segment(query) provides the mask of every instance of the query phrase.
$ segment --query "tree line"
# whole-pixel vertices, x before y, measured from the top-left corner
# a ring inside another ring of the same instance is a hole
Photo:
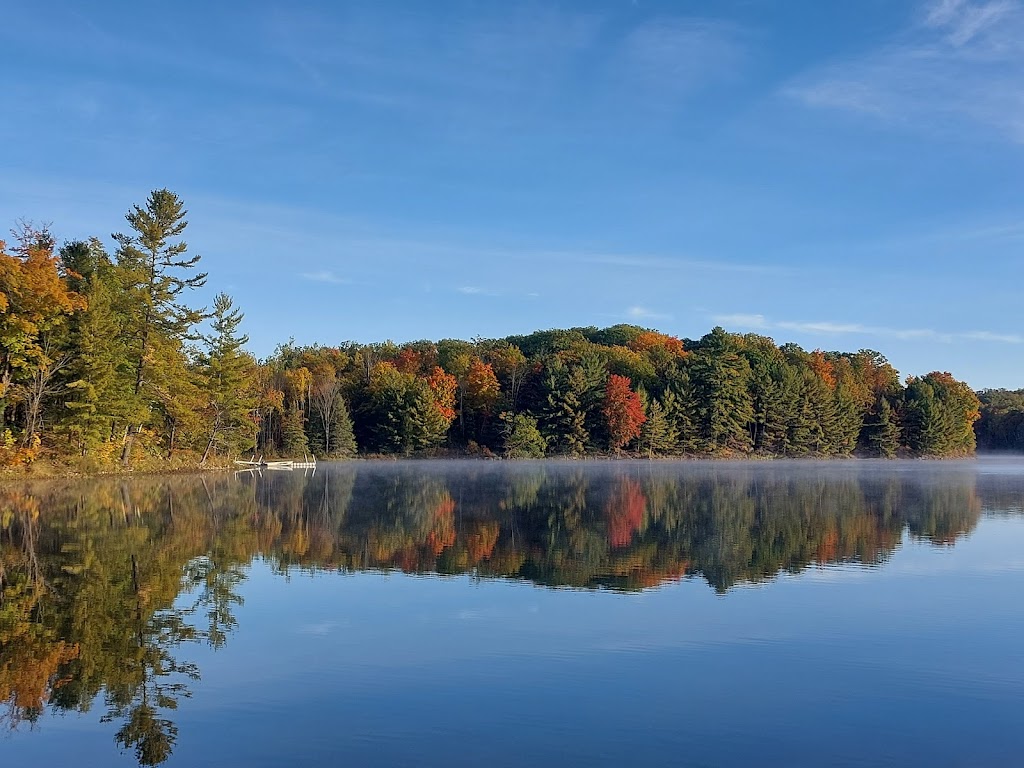
[[[1004,389],[987,389],[978,393],[981,404],[981,417],[976,426],[979,448],[992,451],[1007,451],[1024,452],[1024,389],[1012,391]]]
[[[218,294],[211,307],[196,306],[195,293],[208,279],[182,236],[188,224],[182,199],[164,188],[127,212],[128,232],[114,235],[110,251],[97,237],[57,244],[47,228],[20,223],[10,248],[0,246],[0,464],[25,464],[48,453],[76,457],[84,468],[207,463],[249,452],[270,456],[443,453],[475,453],[516,458],[630,453],[647,456],[952,456],[973,454],[982,401],[966,384],[941,371],[901,380],[896,370],[877,351],[809,351],[756,334],[735,334],[718,327],[699,339],[682,339],[634,325],[547,330],[508,338],[301,346],[288,341],[266,360],[255,360],[239,327],[243,317],[227,294]]]

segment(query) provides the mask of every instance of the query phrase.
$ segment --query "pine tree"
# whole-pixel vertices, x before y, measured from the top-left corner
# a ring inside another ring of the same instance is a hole
[[[833,450],[833,443],[836,427],[836,414],[834,398],[826,383],[810,368],[805,368],[801,373],[797,403],[788,431],[789,450],[791,455],[829,455]]]
[[[872,450],[876,455],[887,458],[892,458],[896,456],[900,445],[900,430],[895,413],[886,397],[880,396],[877,408],[877,415],[869,431],[868,441]]]
[[[134,379],[128,417],[130,421],[121,457],[123,463],[128,464],[135,437],[153,414],[154,396],[147,388],[158,374],[163,358],[152,353],[155,347],[162,344],[166,348],[179,347],[193,336],[193,329],[205,316],[203,311],[190,308],[184,302],[183,292],[205,285],[206,273],[189,274],[201,258],[197,255],[187,256],[187,244],[179,239],[187,227],[186,212],[180,199],[166,188],[150,193],[144,208],[136,205],[125,216],[134,234],[115,234],[118,243],[117,262],[126,278],[124,288],[130,314],[125,330],[129,345],[128,359]]]
[[[544,381],[545,399],[540,420],[542,432],[548,442],[549,449],[557,453],[573,455],[584,453],[590,440],[586,425],[586,413],[582,401],[587,388],[587,383],[583,373],[579,368],[568,368],[557,358],[550,366]]]
[[[309,442],[305,431],[303,414],[297,403],[293,403],[285,412],[281,423],[282,443],[282,455],[292,457],[304,456],[310,451]]]
[[[357,452],[357,447],[353,425],[349,410],[343,398],[339,394],[337,406],[334,411],[334,422],[331,432],[331,443],[328,455],[335,457],[347,457],[354,456]]]
[[[706,448],[711,451],[726,450],[748,451],[752,446],[750,426],[754,419],[753,404],[749,389],[750,369],[748,361],[736,352],[734,340],[719,327],[701,339],[701,347],[695,355],[690,371],[693,387],[698,425]]]
[[[641,428],[639,443],[641,450],[646,451],[649,456],[672,454],[677,448],[677,437],[675,426],[669,418],[665,408],[657,398],[653,398],[641,392],[641,399],[644,404],[646,419]]]
[[[979,415],[979,400],[973,391],[965,384],[954,379],[947,373],[932,372],[923,377],[911,379],[907,384],[903,417],[904,433],[908,446],[919,455],[963,455],[972,453],[975,448],[975,438],[973,426]]]
[[[788,426],[792,420],[797,400],[792,366],[779,356],[777,348],[771,346],[777,355],[768,359],[761,355],[761,350],[755,349],[752,364],[750,391],[754,416],[751,434],[754,452],[782,455],[788,451]]]
[[[837,386],[834,394],[835,414],[835,424],[832,442],[833,452],[838,455],[849,456],[854,452],[863,424],[863,417],[859,403],[855,399],[849,389],[844,383],[840,382]]]
[[[405,452],[426,450],[437,446],[444,442],[450,422],[445,417],[436,403],[433,392],[425,380],[414,377],[406,392],[402,422],[403,444]]]
[[[503,433],[504,453],[507,458],[542,458],[547,448],[547,442],[538,427],[537,419],[526,414],[516,414],[504,413],[500,416],[504,424]]]
[[[607,428],[607,421],[603,412],[607,383],[609,376],[604,360],[595,352],[585,352],[580,358],[578,363],[575,367],[578,372],[579,389],[578,396],[580,407],[584,414],[584,425],[587,435],[587,450],[597,450],[606,446],[611,438]]]
[[[251,358],[243,349],[249,338],[239,333],[238,328],[243,318],[242,312],[234,308],[231,298],[223,293],[216,295],[211,326],[214,333],[207,338],[207,352],[203,360],[203,391],[208,399],[206,411],[207,443],[200,463],[204,464],[217,444],[232,450],[250,446],[254,442],[255,426],[250,416],[257,399],[252,389],[254,366]]]
[[[124,419],[131,385],[123,364],[126,352],[121,330],[124,322],[123,307],[117,298],[122,295],[118,271],[97,239],[86,242],[72,242],[63,247],[60,255],[69,286],[85,298],[87,305],[84,311],[72,317],[69,324],[68,345],[73,360],[64,373],[66,385],[65,406],[67,410],[62,419],[63,426],[82,454],[111,438],[112,424]]]
[[[676,375],[667,388],[662,399],[666,417],[674,436],[675,444],[672,452],[685,454],[699,451],[699,435],[696,423],[694,403],[688,374],[683,372]]]

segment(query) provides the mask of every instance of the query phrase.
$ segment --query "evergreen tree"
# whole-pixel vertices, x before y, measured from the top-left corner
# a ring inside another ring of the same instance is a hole
[[[450,422],[445,417],[436,403],[433,392],[425,380],[414,377],[405,393],[402,428],[404,452],[425,450],[436,447],[444,441]]]
[[[390,362],[376,364],[371,374],[370,384],[360,404],[359,413],[363,421],[369,449],[389,453],[406,453],[433,448],[444,442],[452,419],[440,402],[427,380],[408,373],[402,373]]]
[[[972,390],[946,373],[932,372],[923,377],[911,379],[907,384],[903,419],[905,437],[908,445],[915,452],[922,455],[965,455],[973,452],[975,448],[974,422],[979,418],[980,401]]]
[[[665,408],[659,400],[641,392],[641,400],[644,405],[646,420],[642,425],[639,441],[639,446],[642,451],[646,451],[650,456],[672,454],[677,448],[677,435],[675,427]]]
[[[131,387],[125,364],[126,351],[122,331],[124,320],[122,296],[118,271],[97,239],[86,242],[78,241],[69,243],[62,248],[60,256],[70,288],[86,298],[86,309],[70,319],[67,346],[73,358],[64,373],[66,384],[65,406],[67,410],[62,419],[63,426],[80,452],[84,454],[111,438],[113,424],[124,420]]]
[[[603,410],[606,386],[609,376],[606,365],[601,356],[591,350],[582,354],[576,367],[581,384],[578,396],[580,407],[584,413],[584,425],[587,435],[587,450],[598,450],[606,446],[610,438]]]
[[[209,422],[212,396],[201,362],[191,360],[181,345],[158,337],[154,340],[153,354],[159,356],[161,364],[152,368],[152,379],[146,387],[151,399],[151,422],[156,433],[162,437],[166,457],[170,458],[178,445],[199,445],[205,447],[209,432]],[[247,377],[245,381],[246,387],[251,387],[253,379]]]
[[[587,389],[587,381],[582,371],[577,367],[570,368],[556,358],[550,363],[544,382],[545,399],[540,418],[541,429],[553,453],[576,455],[584,453],[589,442],[589,434],[586,428],[586,412],[582,403]]]
[[[896,456],[900,446],[900,430],[895,413],[886,397],[881,395],[878,402],[876,418],[870,427],[868,440],[871,450],[875,455],[886,458],[892,458]]]
[[[754,361],[751,377],[751,392],[753,412],[752,435],[753,450],[762,453],[784,455],[789,451],[788,430],[789,424],[793,421],[798,399],[795,372],[784,359]]]
[[[206,423],[208,437],[201,464],[205,463],[213,449],[220,444],[230,451],[251,447],[255,434],[255,426],[250,416],[256,404],[256,397],[251,387],[253,380],[253,361],[243,349],[249,338],[239,333],[238,328],[243,318],[242,312],[234,308],[230,297],[222,293],[216,296],[211,324],[214,333],[206,338],[207,352],[202,362],[203,389],[207,398]]]
[[[801,372],[797,403],[788,432],[789,451],[791,455],[828,455],[833,452],[833,442],[836,429],[836,414],[834,397],[827,384],[811,368],[804,368]]]
[[[951,439],[952,427],[946,411],[936,396],[934,389],[929,382],[919,378],[909,382],[906,390],[903,419],[907,443],[911,450],[920,455],[941,455],[948,447]]]
[[[506,412],[501,415],[504,426],[503,431],[504,453],[507,458],[519,459],[534,458],[542,458],[547,448],[547,442],[538,427],[537,419],[526,414],[511,414]]]
[[[285,412],[281,424],[282,441],[281,450],[283,456],[296,457],[307,454],[310,450],[308,440],[304,426],[304,418],[302,412],[297,403],[293,403]]]
[[[335,457],[350,457],[358,453],[353,424],[348,407],[343,398],[339,395],[337,406],[334,410],[334,422],[331,432],[331,443],[329,447],[328,455]]]
[[[727,450],[749,451],[752,445],[750,427],[754,419],[753,404],[749,389],[750,369],[748,361],[737,353],[735,342],[722,328],[716,328],[701,339],[699,350],[695,354],[690,371],[694,394],[697,420],[703,442],[708,451]]]
[[[205,316],[203,311],[190,308],[184,301],[184,292],[205,285],[206,273],[190,274],[200,259],[199,255],[187,256],[187,243],[179,239],[187,227],[186,212],[182,201],[167,189],[152,191],[144,207],[136,205],[125,216],[134,234],[115,234],[118,245],[117,262],[125,277],[123,288],[128,301],[129,315],[124,331],[129,345],[127,362],[131,367],[133,376],[132,395],[128,410],[129,422],[121,458],[124,464],[128,463],[135,437],[152,417],[154,396],[147,388],[158,375],[165,358],[152,353],[155,347],[179,348],[193,336],[193,329]]]
[[[1009,391],[1004,389],[988,389],[977,393],[980,400],[980,418],[976,426],[978,446],[990,450],[1024,450],[1024,390]]]
[[[835,414],[833,437],[831,442],[832,452],[838,455],[849,456],[854,452],[863,424],[863,417],[860,406],[847,385],[841,381],[837,386],[834,394]]]
[[[700,450],[700,437],[696,419],[693,394],[687,370],[677,370],[666,389],[662,399],[666,418],[675,437],[675,446],[672,452],[689,453]]]

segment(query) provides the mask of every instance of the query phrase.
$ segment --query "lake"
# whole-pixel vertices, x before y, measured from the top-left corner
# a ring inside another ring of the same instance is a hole
[[[0,485],[0,766],[271,766],[292,765],[426,766],[671,765],[700,766],[1006,766],[1024,761],[1024,459],[987,458],[966,462],[350,462],[297,471]]]

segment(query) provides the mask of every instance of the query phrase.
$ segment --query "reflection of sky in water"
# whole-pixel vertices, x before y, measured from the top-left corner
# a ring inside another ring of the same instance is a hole
[[[784,766],[847,757],[850,763],[937,764],[955,754],[984,763],[1024,747],[1024,733],[1014,737],[1024,685],[1024,663],[1018,650],[1024,624],[1019,598],[1024,521],[989,521],[952,549],[910,544],[883,569],[828,568],[719,596],[697,579],[638,594],[539,589],[523,583],[371,575],[310,577],[293,573],[290,584],[254,566],[238,636],[232,643],[233,664],[205,662],[205,685],[221,685],[239,699],[264,700],[268,686],[274,690],[271,711],[302,711],[312,721],[296,728],[327,751],[336,738],[367,760],[425,760],[470,765],[475,760],[508,765],[563,756],[588,762],[669,761],[682,753],[711,765],[748,758]],[[269,663],[268,679],[252,681],[252,667],[262,659]],[[314,638],[296,628],[332,628]]]
[[[274,573],[264,560],[254,561],[240,589],[246,603],[235,612],[240,625],[220,652],[194,645],[186,655],[202,669],[202,680],[173,716],[182,734],[168,765],[614,765],[633,764],[730,765],[1010,765],[1024,752],[1024,733],[1019,728],[1024,696],[1024,608],[1024,518],[988,515],[953,545],[936,546],[904,534],[901,544],[881,566],[817,566],[718,594],[700,576],[633,593],[543,588],[526,581],[381,573]],[[97,713],[43,718],[37,733],[22,732],[0,742],[3,765],[50,764],[131,765],[131,755],[118,756]],[[985,511],[995,511],[982,487],[980,493]],[[1019,479],[1012,488],[998,488],[1020,498]]]
[[[1006,764],[1024,745],[1018,727],[1024,670],[1019,649],[1024,623],[1019,601],[1024,520],[983,520],[973,535],[952,547],[906,544],[883,569],[821,568],[720,596],[696,579],[637,594],[542,589],[520,582],[366,574],[274,575],[258,561],[243,588],[246,604],[238,613],[240,629],[221,653],[198,648],[190,655],[203,668],[203,680],[176,715],[183,737],[169,765],[283,765],[299,754],[326,761],[344,757],[356,764],[557,764],[560,759],[610,765],[626,762],[672,762],[678,754],[707,765],[880,764]],[[44,721],[39,737],[4,742],[0,748],[26,760],[72,752],[96,757],[76,765],[113,765],[109,733],[95,731],[89,715]]]

